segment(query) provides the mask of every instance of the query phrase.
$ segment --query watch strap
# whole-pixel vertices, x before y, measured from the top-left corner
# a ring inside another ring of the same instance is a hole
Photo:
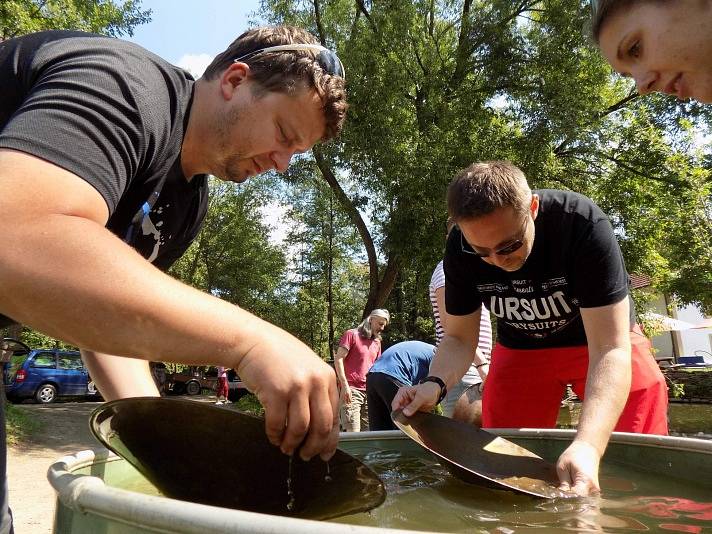
[[[440,387],[440,394],[436,403],[436,404],[440,404],[447,394],[447,389],[446,385],[442,379],[436,376],[428,376],[419,381],[419,385],[428,382],[432,382],[436,384]]]

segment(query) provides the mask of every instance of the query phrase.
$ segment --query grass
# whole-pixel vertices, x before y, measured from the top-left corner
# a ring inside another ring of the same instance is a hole
[[[5,404],[7,444],[12,445],[17,445],[29,437],[41,427],[41,423],[33,416],[9,403]]]
[[[264,409],[259,401],[256,396],[252,394],[248,394],[239,399],[237,402],[233,403],[232,407],[238,410],[255,416],[262,417],[264,416]]]

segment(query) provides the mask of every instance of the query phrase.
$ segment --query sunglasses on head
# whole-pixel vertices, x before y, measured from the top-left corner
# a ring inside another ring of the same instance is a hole
[[[233,60],[233,62],[240,62],[254,57],[260,54],[270,52],[283,52],[307,50],[319,51],[315,59],[326,73],[335,76],[339,76],[345,80],[345,70],[342,63],[336,53],[320,45],[312,44],[293,43],[291,44],[279,45],[258,49],[243,55]]]
[[[464,239],[462,232],[460,232],[461,248],[462,252],[482,258],[486,258],[493,254],[501,256],[505,256],[513,253],[521,248],[524,244],[523,240],[529,223],[529,217],[527,217],[524,226],[522,230],[521,237],[493,251],[490,250],[486,251],[480,251],[476,250],[468,243]]]
[[[590,0],[590,4],[591,14],[593,18],[595,18],[600,6],[600,4],[599,0]]]

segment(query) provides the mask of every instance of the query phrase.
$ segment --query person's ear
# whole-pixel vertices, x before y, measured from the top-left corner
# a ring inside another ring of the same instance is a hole
[[[533,221],[537,218],[539,206],[539,198],[538,194],[532,194],[532,199],[530,207],[530,211]]]
[[[227,100],[232,99],[236,92],[243,87],[250,74],[250,67],[246,63],[238,62],[233,62],[223,72],[220,77],[220,88],[222,96]]]

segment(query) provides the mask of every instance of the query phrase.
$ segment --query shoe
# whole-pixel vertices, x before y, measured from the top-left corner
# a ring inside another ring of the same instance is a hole
[[[215,402],[215,405],[222,405],[223,403],[224,402],[219,400]]]

